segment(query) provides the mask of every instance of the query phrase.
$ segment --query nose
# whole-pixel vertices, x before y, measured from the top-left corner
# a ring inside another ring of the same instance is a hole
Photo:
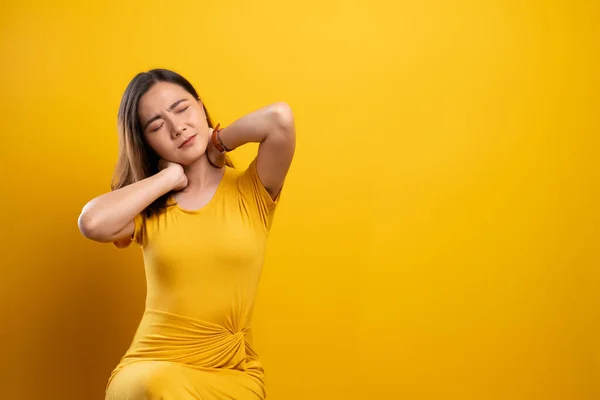
[[[173,138],[175,138],[179,136],[184,133],[187,129],[182,123],[176,122],[173,124],[172,133]]]

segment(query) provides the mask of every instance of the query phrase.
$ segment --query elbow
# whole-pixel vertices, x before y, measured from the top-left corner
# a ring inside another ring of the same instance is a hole
[[[84,210],[80,215],[78,219],[78,226],[81,233],[85,238],[92,240],[101,242],[105,241],[99,228],[99,224],[96,218],[88,212]]]
[[[84,237],[91,239],[94,235],[96,228],[94,221],[86,211],[82,211],[78,219],[78,226],[79,230]]]
[[[283,102],[278,102],[272,105],[272,119],[274,127],[273,131],[279,134],[284,135],[291,137],[295,136],[295,125],[294,116],[291,107],[287,103]]]

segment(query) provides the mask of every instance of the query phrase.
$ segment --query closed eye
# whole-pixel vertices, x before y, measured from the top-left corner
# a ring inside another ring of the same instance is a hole
[[[182,109],[177,111],[177,113],[179,113],[183,112],[187,110],[189,106],[187,106]]]
[[[161,124],[155,128],[151,130],[151,132],[155,132],[159,130],[164,124],[165,123]]]

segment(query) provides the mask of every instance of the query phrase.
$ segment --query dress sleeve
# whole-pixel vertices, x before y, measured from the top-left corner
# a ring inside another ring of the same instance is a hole
[[[255,158],[245,171],[239,176],[237,185],[243,199],[251,208],[258,217],[261,223],[266,230],[270,230],[275,210],[281,196],[281,191],[274,200],[260,180],[257,169],[257,162]]]
[[[145,219],[146,218],[142,215],[144,214],[138,214],[134,219],[134,232],[132,236],[132,241],[136,243],[141,246],[144,244]]]

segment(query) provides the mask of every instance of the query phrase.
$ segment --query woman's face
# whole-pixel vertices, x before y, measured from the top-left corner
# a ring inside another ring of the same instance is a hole
[[[183,165],[190,165],[205,153],[207,147],[209,132],[209,128],[203,108],[199,101],[179,85],[167,82],[158,82],[146,93],[141,98],[138,105],[138,111],[144,138],[152,149],[163,159]]]

